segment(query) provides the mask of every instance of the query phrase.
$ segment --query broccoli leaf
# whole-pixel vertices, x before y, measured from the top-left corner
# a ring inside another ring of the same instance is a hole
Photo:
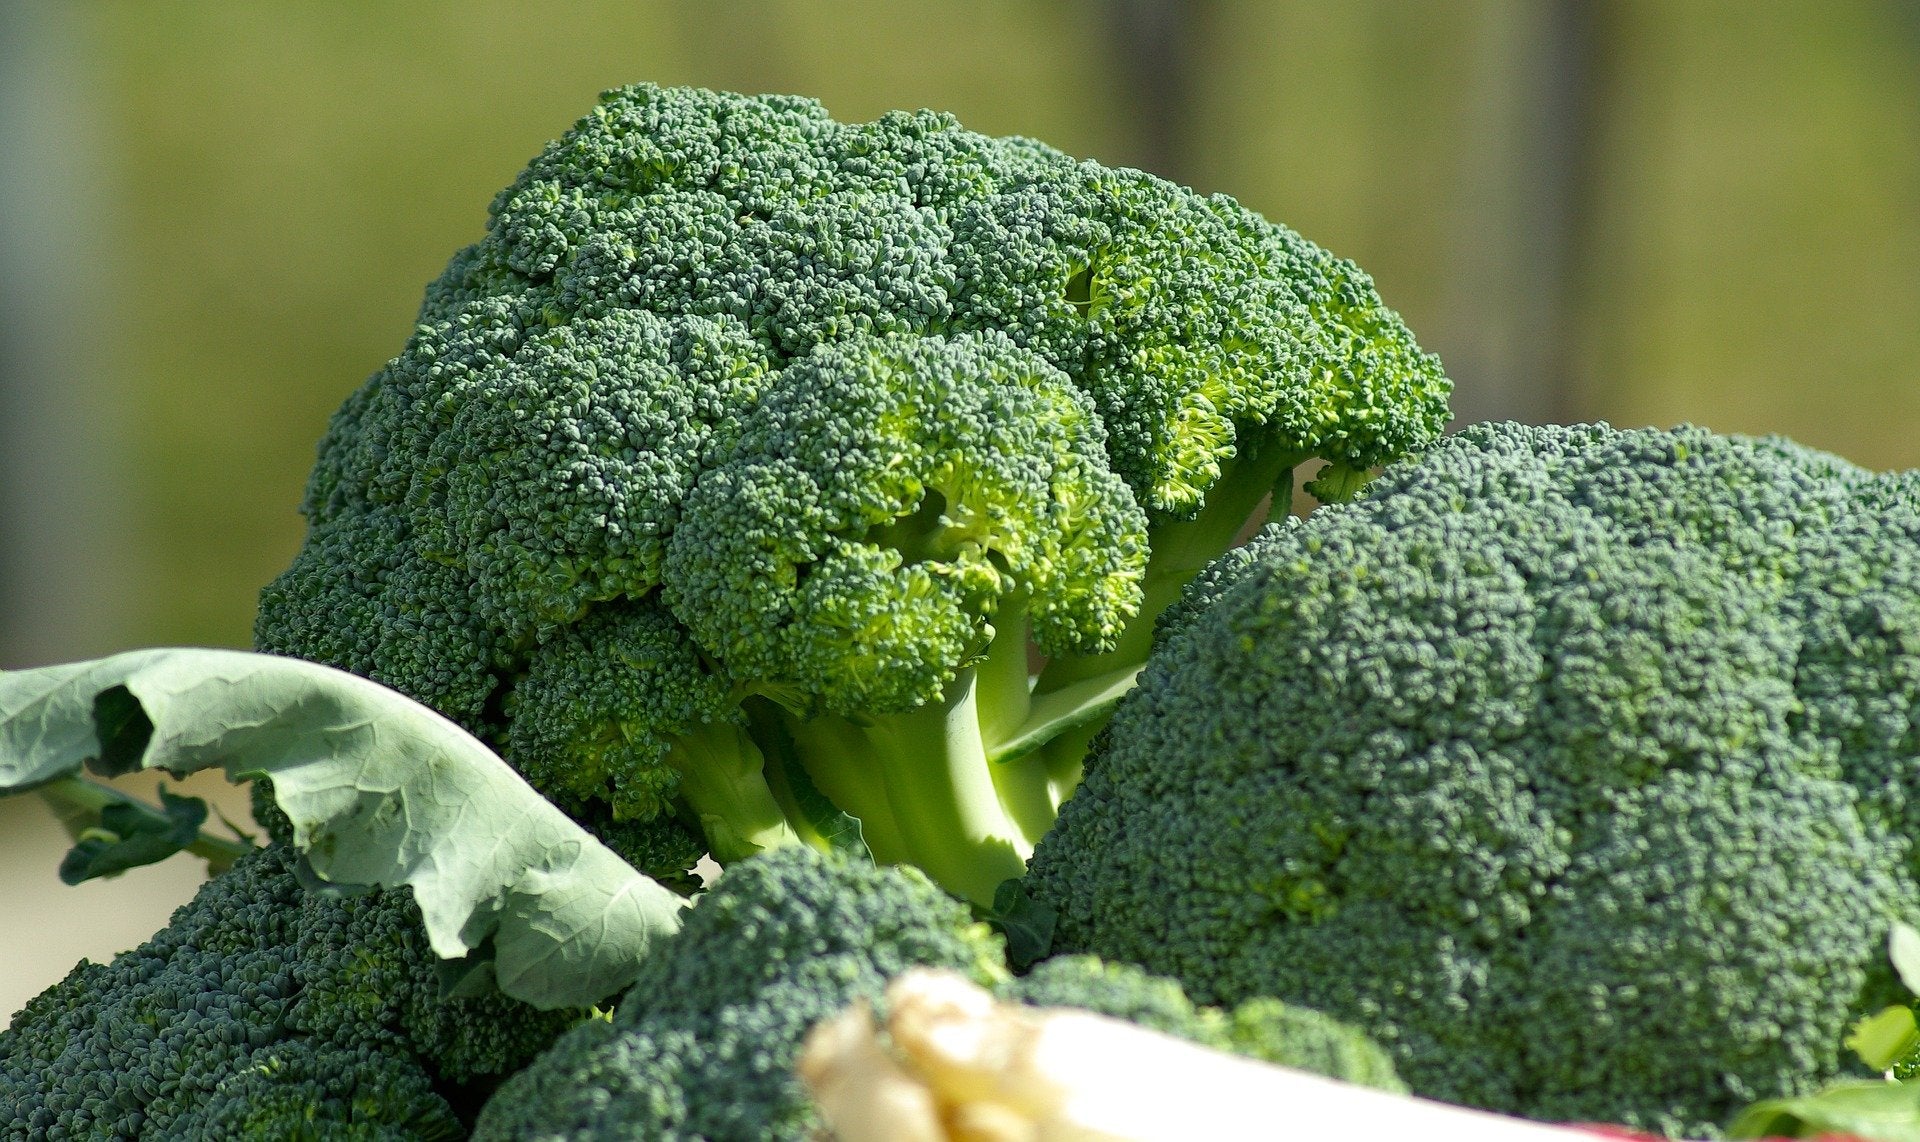
[[[1920,1028],[1910,1007],[1895,1004],[1854,1023],[1844,1042],[1868,1067],[1880,1071],[1889,1071],[1920,1047]]]
[[[366,679],[302,660],[230,650],[160,648],[0,675],[0,793],[24,791],[72,776],[83,766],[105,777],[154,767],[178,774],[218,766],[234,781],[270,777],[277,801],[295,825],[295,843],[317,876],[337,884],[411,886],[435,953],[454,959],[490,943],[499,989],[543,1009],[591,1004],[627,986],[654,939],[678,929],[683,900],[634,870],[532,789],[485,745],[427,707]]]
[[[1058,910],[1051,905],[1036,900],[1026,893],[1020,880],[1011,878],[998,886],[991,909],[979,910],[983,919],[1006,940],[1008,964],[1018,971],[1023,971],[1049,956],[1058,922]]]
[[[1920,1142],[1920,1087],[1905,1083],[1863,1081],[1840,1083],[1806,1097],[1769,1100],[1751,1106],[1729,1125],[1726,1137],[1738,1139],[1813,1137],[1842,1135],[1883,1140],[1887,1142]]]
[[[59,876],[68,886],[152,863],[190,847],[200,836],[200,828],[208,814],[207,804],[199,798],[179,796],[163,788],[159,792],[162,805],[158,808],[130,800],[110,802],[100,807],[98,822],[80,831],[73,846],[60,865]]]

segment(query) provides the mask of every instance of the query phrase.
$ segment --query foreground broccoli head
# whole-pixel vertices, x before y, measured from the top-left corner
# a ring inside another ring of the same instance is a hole
[[[1058,946],[1122,958],[1174,976],[1211,1002],[1269,993],[1354,1020],[1377,1033],[1416,1093],[1541,1117],[1706,1132],[1751,1099],[1804,1091],[1837,1073],[1842,1030],[1876,984],[1891,922],[1914,907],[1920,793],[1920,477],[1876,475],[1782,441],[1727,438],[1689,427],[1668,432],[1474,426],[1374,482],[1366,498],[1272,528],[1211,570],[1165,620],[1155,658],[1088,763],[1087,778],[1035,855],[1028,890],[1061,910]]]
[[[819,818],[795,809],[819,792],[860,820],[877,856],[924,865],[943,883],[983,902],[1022,862],[1074,780],[1084,739],[1144,658],[1154,617],[1299,461],[1325,458],[1327,492],[1432,440],[1446,418],[1447,381],[1358,269],[1226,199],[1071,158],[1028,140],[984,138],[933,112],[837,124],[810,100],[640,86],[613,92],[495,200],[488,232],[429,287],[412,340],[336,413],[308,489],[306,547],[262,598],[257,645],[364,673],[432,705],[501,746],[511,762],[584,820],[699,830],[723,860],[806,837]],[[1051,661],[1031,689],[1026,674],[1029,635]],[[762,755],[777,744],[787,758],[770,775]],[[1054,754],[1006,760],[1056,740]]]
[[[460,1114],[499,1077],[519,1067],[561,1033],[576,1015],[540,1012],[504,997],[442,998],[439,972],[411,900],[401,892],[342,898],[306,892],[295,875],[293,851],[277,845],[253,853],[210,882],[153,939],[103,965],[83,961],[64,980],[29,1002],[0,1034],[0,1136],[11,1138],[305,1138],[424,1139],[465,1137]]]
[[[860,998],[877,999],[888,979],[913,966],[948,967],[984,984],[1003,973],[997,939],[956,902],[914,871],[883,868],[796,846],[734,864],[695,904],[684,927],[647,959],[612,1020],[585,1022],[501,1088],[482,1113],[476,1137],[529,1140],[597,1137],[747,1139],[810,1138],[818,1120],[792,1067],[807,1028]]]
[[[794,846],[738,862],[693,906],[685,926],[649,958],[612,1019],[584,1022],[501,1087],[481,1113],[477,1139],[703,1138],[720,1142],[815,1138],[820,1118],[793,1068],[809,1028],[857,1002],[878,1003],[889,981],[911,967],[946,967],[1022,1003],[1087,1008],[1212,1046],[1387,1089],[1401,1089],[1385,1054],[1356,1030],[1306,1010],[1258,999],[1230,1014],[1192,1004],[1177,984],[1130,967],[1077,956],[1048,961],[1023,979],[1008,978],[999,940],[921,874]]]

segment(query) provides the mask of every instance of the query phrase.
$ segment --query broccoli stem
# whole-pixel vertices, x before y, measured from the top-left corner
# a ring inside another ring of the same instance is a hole
[[[1027,833],[1005,806],[981,733],[977,671],[962,670],[943,699],[906,712],[850,719],[833,715],[791,720],[790,729],[805,768],[819,789],[841,809],[863,820],[887,821],[886,829],[868,829],[867,839],[874,856],[885,863],[913,863],[951,892],[987,907],[1000,883],[1021,876],[1036,837]],[[1024,797],[1045,796],[1042,782]]]
[[[708,723],[676,740],[666,760],[680,775],[679,797],[705,833],[714,859],[724,864],[762,851],[800,842],[766,779],[764,757],[744,727],[730,723]]]
[[[1005,810],[1025,838],[1036,840],[1050,827],[1059,809],[1043,761],[1026,750],[1007,751],[1003,744],[1019,736],[1032,714],[1027,611],[1028,595],[1023,590],[1002,599],[994,615],[995,634],[984,656],[974,666],[975,694],[981,742],[988,761],[988,771]]]

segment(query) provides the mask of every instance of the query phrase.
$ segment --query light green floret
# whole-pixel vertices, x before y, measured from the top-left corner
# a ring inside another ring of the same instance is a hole
[[[991,760],[1028,720],[1027,649],[1029,634],[1043,652],[1068,654],[1109,648],[1139,607],[1146,523],[1128,488],[1107,469],[1102,425],[1066,376],[996,335],[888,339],[823,348],[788,369],[746,423],[732,456],[701,478],[669,547],[664,598],[700,644],[713,649],[742,685],[777,702],[812,783],[865,825],[867,842],[882,860],[916,863],[965,895],[986,902],[999,882],[1016,876],[1055,808],[1043,769]]]

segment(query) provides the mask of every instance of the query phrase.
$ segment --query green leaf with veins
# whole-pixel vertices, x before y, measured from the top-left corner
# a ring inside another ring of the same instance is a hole
[[[230,650],[160,648],[0,675],[0,794],[30,790],[75,777],[83,766],[106,778],[144,768],[183,773],[219,766],[232,781],[270,777],[276,800],[295,826],[295,844],[318,877],[338,885],[411,886],[435,953],[453,959],[490,945],[497,984],[504,993],[545,1009],[591,1004],[626,987],[655,940],[679,928],[683,899],[630,867],[541,796],[485,745],[430,709],[365,678],[297,659]]]

